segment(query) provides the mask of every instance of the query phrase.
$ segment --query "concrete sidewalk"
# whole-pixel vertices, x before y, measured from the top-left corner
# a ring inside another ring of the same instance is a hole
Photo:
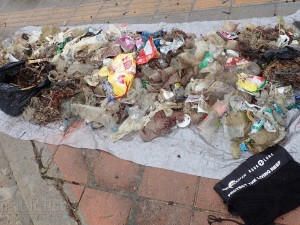
[[[12,179],[18,187],[19,198],[28,204],[34,195],[50,199],[57,199],[62,206],[61,210],[58,215],[49,210],[41,214],[48,218],[57,217],[65,220],[58,220],[57,224],[115,225],[203,225],[207,224],[207,216],[211,214],[226,218],[232,218],[218,195],[214,192],[213,187],[218,180],[204,178],[135,164],[115,157],[101,150],[80,149],[63,146],[46,145],[34,142],[27,142],[13,139],[5,135],[0,136],[2,151],[0,155],[3,160],[3,169],[10,168],[13,172]],[[0,34],[2,39],[23,26],[34,25],[70,25],[123,22],[134,23],[180,22],[206,20],[236,19],[280,15],[286,15],[296,12],[300,7],[300,1],[272,0],[184,0],[180,1],[172,0],[125,0],[121,1],[111,0],[2,0],[0,4]],[[28,207],[25,211],[24,217],[10,217],[18,224],[48,224],[50,220],[39,221]],[[276,220],[277,224],[286,225],[300,225],[300,208]],[[224,225],[231,225],[225,221]]]
[[[296,10],[300,8],[300,4],[299,0],[181,0],[183,1],[171,0],[164,1],[160,0],[108,0],[33,0],[2,0],[0,4],[0,20],[1,34],[9,33],[21,27],[29,25],[72,25],[102,23],[113,23],[117,22],[128,23],[186,22],[191,21],[219,20],[228,19],[237,19],[255,17],[267,17],[292,14],[296,12]]]

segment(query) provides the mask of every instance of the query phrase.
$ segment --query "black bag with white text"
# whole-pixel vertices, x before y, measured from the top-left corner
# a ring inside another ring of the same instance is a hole
[[[222,198],[228,206],[228,209],[231,214],[238,215],[245,221],[246,225],[266,225],[271,223],[278,217],[300,206],[300,166],[283,147],[278,145],[269,148],[263,152],[252,156],[225,178],[215,185],[214,189]]]

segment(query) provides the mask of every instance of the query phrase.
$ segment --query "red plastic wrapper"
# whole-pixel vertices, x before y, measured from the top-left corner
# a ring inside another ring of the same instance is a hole
[[[155,58],[159,58],[160,56],[160,54],[156,48],[153,41],[153,38],[152,35],[146,43],[145,47],[141,50],[139,55],[136,60],[137,65],[145,64],[149,62],[151,59]]]
[[[238,37],[237,33],[233,32],[218,31],[217,34],[225,40],[233,40],[238,38]]]
[[[230,58],[227,58],[226,63],[226,67],[232,67],[244,65],[249,63],[251,62],[245,59],[241,58],[228,57]]]

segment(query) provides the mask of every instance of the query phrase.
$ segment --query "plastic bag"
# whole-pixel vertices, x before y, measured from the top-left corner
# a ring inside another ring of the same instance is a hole
[[[106,30],[106,35],[109,40],[116,40],[117,38],[122,36],[122,33],[126,32],[127,28],[127,25],[125,24],[113,24],[109,25],[107,32]]]
[[[101,33],[91,37],[86,37],[82,38],[83,36],[76,38],[69,42],[65,45],[61,54],[65,59],[66,60],[74,59],[75,55],[80,51],[87,49],[87,54],[88,54],[106,45],[108,42],[104,34],[102,33]]]
[[[139,65],[148,63],[151,59],[155,58],[159,58],[160,55],[155,46],[153,40],[152,35],[147,42],[144,48],[141,50],[139,55],[136,60],[136,63]]]
[[[254,75],[256,76],[260,74],[261,70],[259,66],[255,63],[242,58],[236,57],[228,57],[226,61],[226,67],[229,67],[231,71],[235,71],[237,73],[244,73]]]
[[[203,60],[199,65],[199,66],[201,69],[206,68],[212,61],[213,63],[214,57],[211,53],[208,52],[208,54],[207,52]]]
[[[95,72],[94,72],[90,75],[84,77],[85,82],[90,86],[95,87],[100,83],[99,75],[97,71]]]
[[[16,62],[11,62],[7,64],[0,68],[0,83],[10,83],[15,76],[19,73],[20,69],[24,67],[25,65],[25,61],[20,61]]]
[[[162,29],[163,30],[157,30],[159,31],[153,32],[143,31],[141,34],[143,42],[147,42],[151,37],[156,38],[160,36],[162,36],[166,34],[167,32]]]
[[[114,117],[109,113],[107,111],[104,107],[97,107],[79,104],[71,104],[71,111],[74,115],[79,116],[87,122],[93,122],[100,123],[111,131],[115,132],[118,128],[116,124],[117,119]]]
[[[227,49],[235,50],[237,47],[238,41],[234,40],[228,40],[225,47]]]
[[[3,67],[0,68],[0,81],[1,79],[0,88],[0,109],[5,113],[12,116],[17,116],[21,114],[26,106],[30,103],[31,98],[41,91],[40,90],[50,85],[52,83],[46,77],[40,81],[36,86],[30,87],[20,88],[9,84],[12,80],[15,77],[19,74],[20,70],[24,65],[24,60],[19,62],[15,62],[7,64]]]
[[[129,52],[135,47],[135,43],[134,39],[127,35],[122,37],[121,37],[116,40],[115,43],[120,45],[124,52]]]
[[[266,85],[266,79],[262,77],[252,75],[243,73],[242,73],[238,75],[238,79],[237,83],[238,89],[243,90],[241,91],[245,90],[250,93],[255,94],[262,88]]]
[[[233,32],[219,31],[216,33],[222,38],[227,41],[228,40],[233,40],[238,38],[238,37],[237,33]]]
[[[228,133],[231,138],[232,139],[241,138],[248,134],[250,130],[251,125],[251,121],[249,120],[244,112],[235,112],[231,111],[227,114],[226,119],[226,126],[224,126],[225,130],[227,130]]]
[[[207,116],[197,127],[198,130],[200,134],[205,140],[210,141],[212,140],[213,135],[219,127],[220,123],[219,117],[217,112],[215,110],[211,110]]]
[[[175,39],[173,42],[168,45],[162,46],[160,48],[160,52],[164,54],[168,54],[168,52],[172,51],[174,53],[182,46],[183,46],[185,42],[183,37],[178,38],[180,39]]]
[[[173,127],[177,125],[177,121],[182,122],[184,118],[184,114],[181,112],[174,111],[171,116],[167,116],[163,110],[159,110],[161,111],[156,112],[154,116],[151,119],[149,123],[140,129],[139,134],[142,140],[146,142],[150,141],[155,138],[160,136],[164,136],[170,133],[171,132]]]
[[[191,67],[195,65],[196,65],[196,61],[197,61],[194,55],[193,55],[188,52],[184,52],[182,53],[177,56],[177,60],[179,64],[179,68],[182,69],[186,69]],[[176,67],[174,68],[178,68],[178,66],[173,64],[175,61],[173,57],[171,64],[171,66]]]
[[[276,59],[289,59],[289,60],[293,59],[297,57],[300,57],[300,52],[299,50],[294,48],[290,46],[285,46],[287,47],[277,49],[275,50],[271,50],[265,53],[262,58],[270,62]]]
[[[127,93],[131,86],[133,82],[136,71],[136,63],[131,52],[127,54],[121,54],[116,57],[115,58],[111,64],[110,69],[110,73],[108,77],[108,81],[113,87],[113,91],[116,98],[120,98],[124,96]]]
[[[5,113],[11,116],[17,116],[21,114],[26,106],[30,103],[31,98],[37,94],[42,89],[50,85],[52,83],[47,79],[42,81],[38,84],[38,85],[32,88],[24,90],[18,88],[7,84],[0,84],[0,97],[1,95],[0,104],[0,109]]]
[[[52,25],[48,26],[46,26],[42,27],[41,35],[39,37],[39,43],[42,43],[46,41],[51,41],[51,39],[52,39],[61,31],[60,28],[56,27]]]
[[[225,95],[230,93],[234,91],[235,90],[234,87],[231,86],[225,83],[218,81],[216,81],[212,83],[208,89],[207,89],[210,94],[210,98],[220,99],[220,100],[224,99],[224,97]]]
[[[77,73],[79,73],[83,75],[86,75],[87,73],[91,72],[95,69],[97,68],[94,65],[90,64],[85,64],[78,62],[80,61],[76,61],[72,64],[71,64],[67,71],[68,75],[73,75]]]

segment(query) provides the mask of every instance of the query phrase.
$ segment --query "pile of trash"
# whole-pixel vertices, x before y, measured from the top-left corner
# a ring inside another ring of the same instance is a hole
[[[111,140],[129,139],[137,132],[143,141],[149,141],[160,136],[164,136],[177,129],[192,128],[207,141],[211,141],[216,131],[222,127],[232,142],[232,157],[238,159],[244,151],[259,153],[283,140],[287,135],[286,129],[287,123],[286,114],[288,110],[300,108],[300,98],[298,89],[300,82],[300,55],[299,34],[293,25],[286,25],[281,18],[276,27],[264,27],[251,24],[239,25],[229,21],[225,22],[221,29],[200,37],[175,28],[169,32],[161,29],[155,32],[141,31],[131,33],[124,24],[110,25],[107,30],[96,30],[91,27],[86,29],[80,28],[61,29],[53,26],[43,27],[40,32],[16,34],[9,46],[0,46],[0,109],[7,114],[13,116],[21,116],[26,120],[39,125],[44,125],[61,120],[61,130],[66,131],[71,124],[79,119],[83,119],[94,129],[108,129],[111,133]]]

